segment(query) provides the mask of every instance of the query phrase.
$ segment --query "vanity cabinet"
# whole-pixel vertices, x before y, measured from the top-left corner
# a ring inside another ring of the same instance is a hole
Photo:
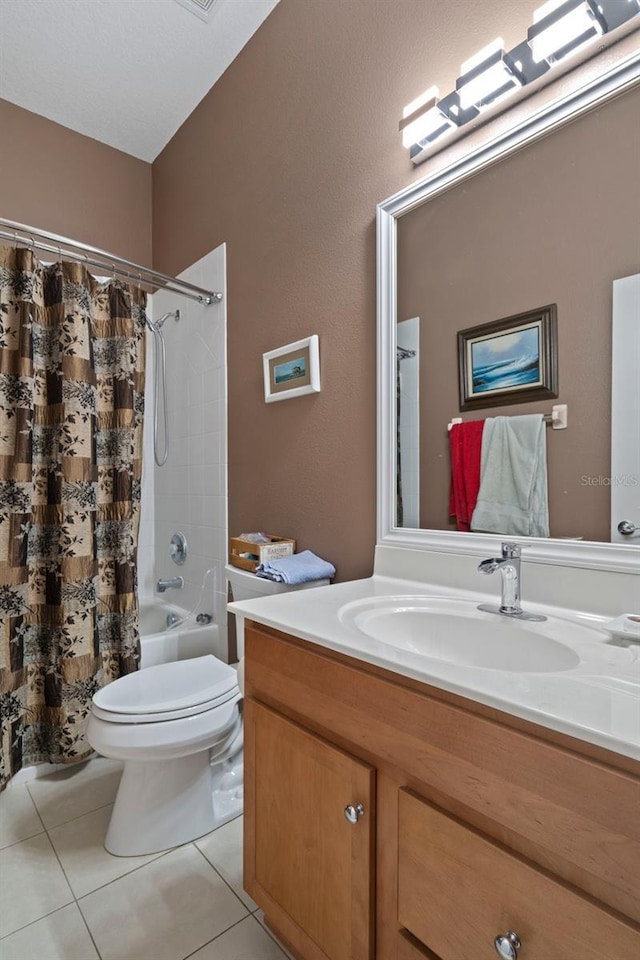
[[[265,919],[297,959],[314,960],[496,960],[495,939],[499,937],[505,957],[518,955],[521,960],[633,960],[640,956],[640,784],[638,764],[625,757],[265,627],[246,624],[245,888],[265,912]]]

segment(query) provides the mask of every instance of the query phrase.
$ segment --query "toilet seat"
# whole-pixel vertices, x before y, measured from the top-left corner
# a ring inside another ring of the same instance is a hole
[[[210,655],[202,657],[158,665],[123,677],[104,687],[94,696],[92,711],[95,717],[110,723],[130,724],[157,723],[191,717],[214,709],[232,700],[238,700],[239,692],[236,671]]]

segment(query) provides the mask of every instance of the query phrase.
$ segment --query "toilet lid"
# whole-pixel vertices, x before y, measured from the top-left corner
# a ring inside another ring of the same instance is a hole
[[[107,685],[95,694],[93,703],[101,712],[132,717],[144,715],[168,714],[184,711],[192,712],[191,708],[205,705],[209,708],[226,701],[237,691],[237,676],[235,670],[211,655],[202,657],[156,665],[125,676]]]

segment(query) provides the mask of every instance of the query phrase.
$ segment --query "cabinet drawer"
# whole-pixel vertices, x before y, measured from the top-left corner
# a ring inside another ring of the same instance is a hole
[[[522,942],[521,959],[526,960],[635,960],[640,954],[640,935],[630,926],[474,830],[438,810],[408,791],[401,789],[399,799],[399,881],[398,918],[400,923],[444,960],[495,960],[494,937],[514,931]]]

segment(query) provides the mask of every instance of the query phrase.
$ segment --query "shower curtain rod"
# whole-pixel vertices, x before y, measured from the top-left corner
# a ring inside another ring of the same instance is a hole
[[[66,257],[99,268],[109,268],[110,273],[150,286],[155,286],[168,291],[180,293],[207,305],[220,302],[223,298],[223,293],[213,292],[100,249],[24,224],[0,218],[0,239],[12,240],[16,243],[62,256],[62,247]],[[19,238],[18,233],[27,235]]]

